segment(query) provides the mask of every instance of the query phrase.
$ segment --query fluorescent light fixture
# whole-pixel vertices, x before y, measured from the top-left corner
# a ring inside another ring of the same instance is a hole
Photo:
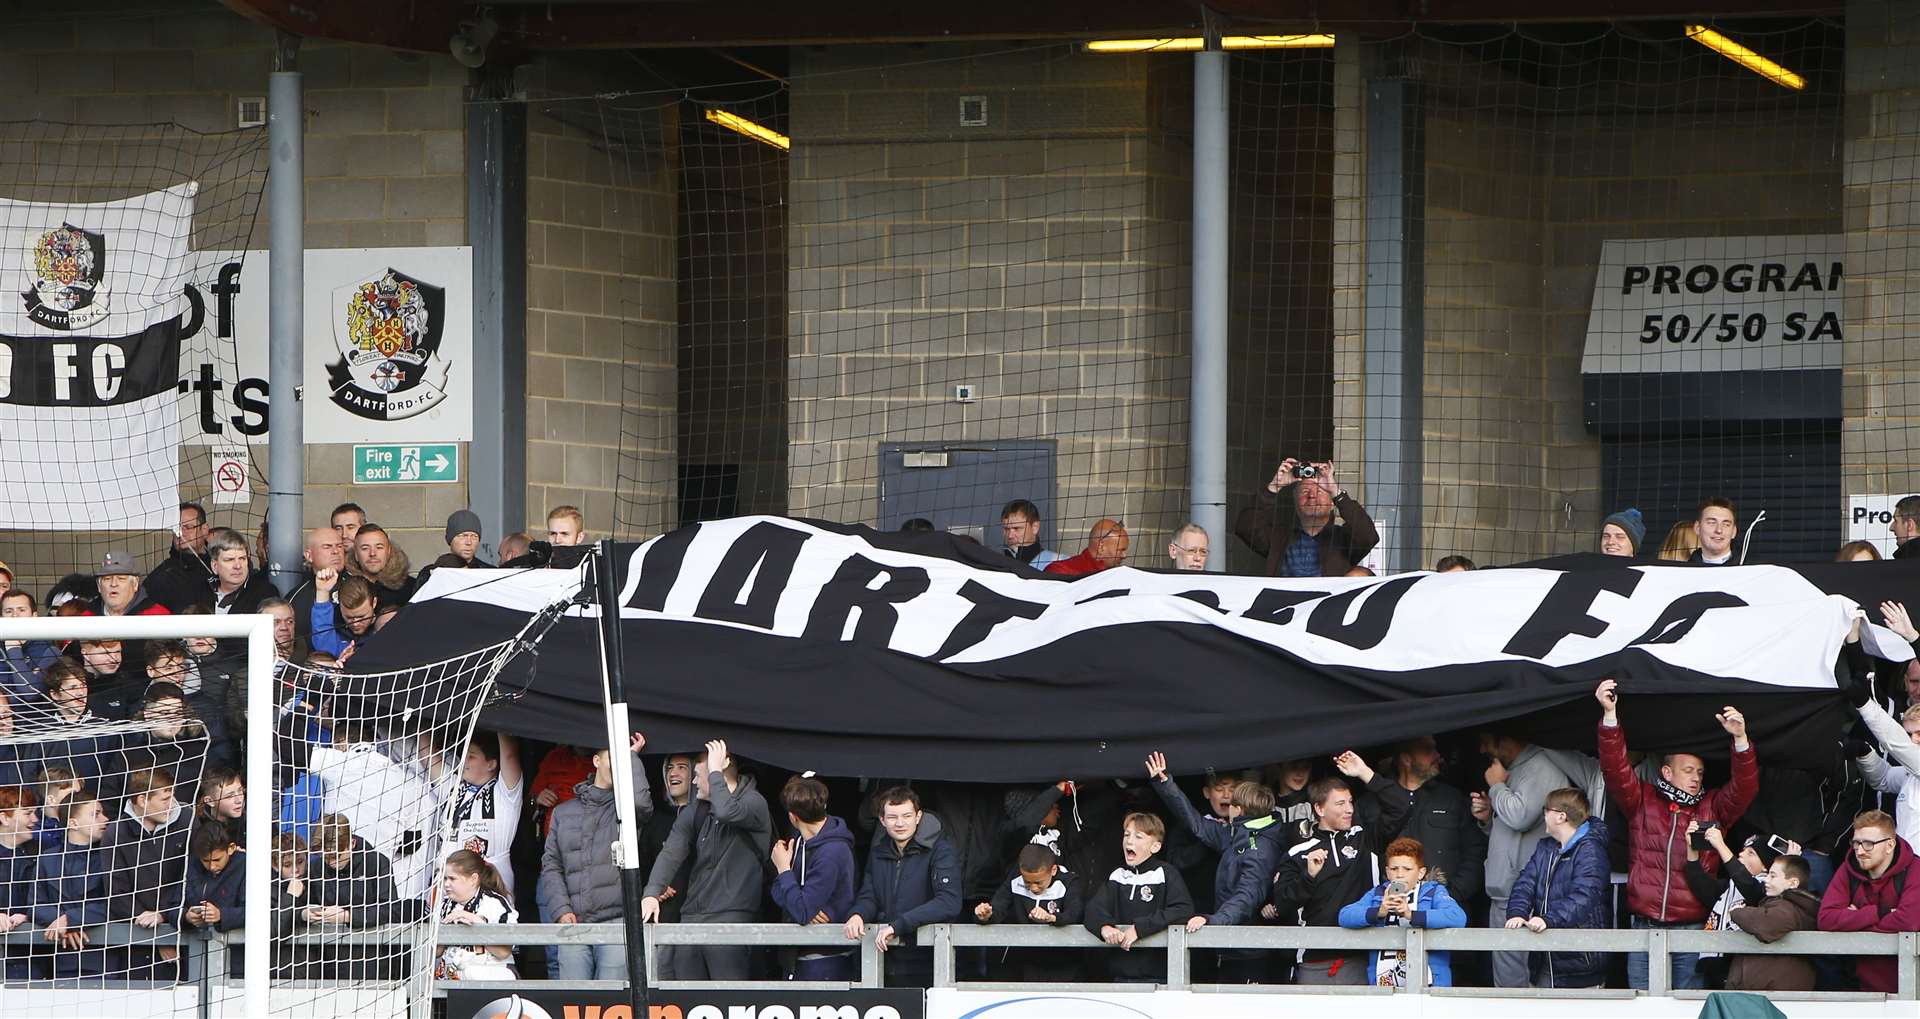
[[[790,137],[747,119],[726,111],[715,108],[707,108],[704,114],[706,121],[785,151],[790,150]]]
[[[1733,40],[1720,32],[1702,25],[1686,25],[1685,31],[1686,36],[1766,79],[1784,87],[1796,90],[1803,89],[1806,84],[1805,78],[1774,61]]]
[[[1205,40],[1199,37],[1096,40],[1085,44],[1088,51],[1098,53],[1190,52],[1204,50]],[[1309,34],[1305,35],[1260,36],[1224,36],[1220,41],[1223,50],[1290,48],[1325,48],[1334,46],[1335,38],[1330,34]]]

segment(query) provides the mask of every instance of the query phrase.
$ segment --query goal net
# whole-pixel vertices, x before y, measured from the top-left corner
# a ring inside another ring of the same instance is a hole
[[[270,615],[0,620],[0,639],[27,653],[9,660],[35,663],[0,677],[0,940],[5,944],[0,1009],[5,1015],[425,1016],[431,1013],[436,971],[455,959],[478,975],[511,978],[510,966],[480,967],[486,946],[442,952],[436,945],[443,863],[457,851],[492,857],[487,831],[471,823],[467,800],[486,791],[467,758],[476,719],[517,639],[436,663],[389,672],[351,676],[326,658],[276,644]]]
[[[247,250],[266,246],[255,233],[268,162],[264,128],[205,134],[173,124],[84,125],[0,121],[0,474],[8,483],[8,498],[0,504],[0,556],[18,589],[92,597],[90,570],[108,550],[130,555],[143,576],[169,560],[186,501],[202,507],[180,539],[199,552],[209,520],[253,538],[265,523],[264,457],[249,456],[249,443],[265,442],[267,394],[264,381],[265,287],[241,286]],[[149,592],[178,612],[203,590]],[[250,346],[243,364],[240,337]]]

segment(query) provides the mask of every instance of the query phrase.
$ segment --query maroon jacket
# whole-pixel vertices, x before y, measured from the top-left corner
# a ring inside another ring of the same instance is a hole
[[[1704,921],[1709,909],[1693,895],[1685,879],[1687,827],[1691,820],[1718,820],[1724,830],[1741,819],[1758,792],[1759,774],[1754,746],[1732,754],[1732,778],[1728,785],[1708,792],[1695,807],[1683,807],[1665,798],[1655,785],[1640,780],[1630,764],[1623,727],[1601,724],[1598,729],[1599,758],[1609,797],[1626,813],[1629,851],[1628,904],[1630,913],[1658,922]],[[1716,872],[1718,861],[1702,857],[1702,866]]]
[[[1920,867],[1916,867],[1914,849],[1903,839],[1896,838],[1894,861],[1879,878],[1869,878],[1849,851],[1825,892],[1819,911],[1819,929],[1826,931],[1861,931],[1890,933],[1920,931]],[[1859,956],[1855,964],[1862,990],[1892,994],[1897,990],[1897,959],[1891,956]]]

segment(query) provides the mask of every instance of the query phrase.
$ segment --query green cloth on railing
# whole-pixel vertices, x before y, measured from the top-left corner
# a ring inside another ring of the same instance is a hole
[[[1786,1015],[1762,994],[1738,992],[1714,992],[1707,997],[1699,1015],[1699,1019],[1787,1019]]]

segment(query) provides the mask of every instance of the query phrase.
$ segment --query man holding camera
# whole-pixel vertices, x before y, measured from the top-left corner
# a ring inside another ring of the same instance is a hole
[[[1598,684],[1594,695],[1604,710],[1597,734],[1598,754],[1609,797],[1625,811],[1629,833],[1628,905],[1634,928],[1700,928],[1709,910],[1691,891],[1685,875],[1688,824],[1695,821],[1731,826],[1744,815],[1759,789],[1759,769],[1742,714],[1729,705],[1714,717],[1732,738],[1731,782],[1715,790],[1704,789],[1705,764],[1699,757],[1684,753],[1662,754],[1658,781],[1646,783],[1635,774],[1617,715],[1618,699],[1615,680],[1607,679]],[[1672,988],[1681,989],[1699,987],[1695,974],[1697,953],[1672,953]],[[1648,954],[1635,952],[1628,957],[1628,981],[1633,988],[1647,990],[1649,978]],[[1718,861],[1708,860],[1701,864],[1710,874],[1718,871]]]
[[[1235,533],[1266,560],[1267,576],[1303,577],[1344,576],[1380,542],[1377,530],[1363,506],[1346,494],[1337,481],[1333,465],[1326,461],[1307,463],[1291,456],[1280,465],[1257,504],[1242,511],[1236,519]]]

